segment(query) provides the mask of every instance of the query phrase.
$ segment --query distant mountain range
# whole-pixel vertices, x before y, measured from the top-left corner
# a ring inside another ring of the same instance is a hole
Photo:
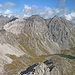
[[[17,18],[13,16],[9,17],[1,15],[0,16],[0,30],[3,26],[4,25],[8,23],[17,19]]]
[[[26,18],[22,18],[10,17],[12,18],[5,17],[1,15],[0,18],[0,75],[34,75],[74,75],[75,73],[75,28],[74,24],[67,20],[61,17],[55,16],[54,17],[49,19],[45,19],[41,17],[38,15],[33,15],[30,17]],[[33,64],[37,63],[40,62],[39,64],[34,67],[34,70],[30,70],[33,68],[29,67],[25,72],[24,70],[29,66]],[[43,62],[47,60],[49,60],[45,63]],[[53,62],[48,64],[45,64],[49,62]]]

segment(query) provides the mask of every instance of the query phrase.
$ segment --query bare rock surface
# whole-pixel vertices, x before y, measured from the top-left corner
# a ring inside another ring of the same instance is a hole
[[[42,60],[43,59],[43,61],[46,55],[59,54],[63,53],[65,57],[66,57],[70,57],[65,55],[69,54],[75,56],[75,28],[74,24],[67,20],[61,17],[55,16],[54,17],[49,19],[45,19],[41,17],[38,15],[32,15],[32,16],[25,19],[26,18],[21,18],[17,19],[13,17],[12,18],[12,19],[6,17],[0,16],[1,23],[0,24],[2,26],[0,30],[0,65],[3,65],[0,68],[1,72],[0,70],[1,73],[5,73],[5,75],[18,75],[19,72],[23,69],[30,64],[32,64],[37,61],[37,62]],[[63,75],[62,71],[63,70],[59,71],[62,67],[59,65],[59,69],[58,67],[56,64],[62,64],[60,65],[64,66],[65,65],[66,67],[64,71],[66,75],[67,75],[72,72],[70,70],[75,67],[71,64],[74,63],[75,65],[75,62],[70,60],[73,60],[71,59],[68,60],[68,58],[67,59],[63,58],[57,56],[55,57],[53,58],[53,62],[57,60],[54,60],[56,59],[62,62],[55,62],[55,64],[52,64],[55,66],[52,71],[51,73],[49,70],[49,68],[47,68],[47,65],[43,63],[36,66],[37,70],[36,68],[35,71],[33,75],[36,75],[38,72],[39,71],[38,66],[42,71],[39,72],[42,73],[43,70],[43,72],[44,73],[39,75],[43,75],[46,71],[46,75],[48,71],[48,74],[55,75],[56,72],[57,74],[58,75]],[[62,63],[65,61],[65,64]],[[38,60],[35,59],[37,58]],[[69,70],[68,67],[70,68]],[[46,68],[45,70],[43,69]],[[42,58],[40,58],[41,56]],[[59,58],[55,58],[57,57]],[[67,72],[67,68],[68,70]],[[30,73],[32,73],[31,71]],[[73,71],[72,73],[74,73]],[[74,49],[71,49],[72,48]],[[59,60],[58,59],[61,59]]]
[[[74,64],[75,61],[75,57],[74,60],[72,60],[68,58],[69,59],[62,57],[61,57],[58,55],[54,55],[50,57],[49,56],[48,60],[45,61],[45,62],[37,64],[35,64],[29,67],[24,71],[23,71],[19,74],[24,75],[74,75],[75,74],[75,70],[74,72],[75,68],[75,62]],[[71,64],[72,62],[73,64]]]

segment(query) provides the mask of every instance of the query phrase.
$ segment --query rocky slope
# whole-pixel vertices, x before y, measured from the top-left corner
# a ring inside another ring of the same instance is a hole
[[[20,19],[12,20],[10,22],[3,26],[3,27],[0,31],[0,61],[0,75],[15,75],[13,74],[19,75],[22,69],[23,70],[29,65],[33,64],[37,62],[41,62],[45,60],[47,60],[45,59],[51,55],[64,53],[62,54],[69,54],[74,56],[75,50],[75,49],[70,50],[70,48],[74,48],[75,46],[75,31],[74,24],[73,24],[65,19],[61,17],[55,16],[53,18],[49,19],[44,19],[41,17],[37,15],[34,15],[30,17],[25,19],[25,18]],[[55,58],[55,59],[59,59],[58,61],[62,58],[61,57],[60,55],[59,58],[56,58],[57,57],[59,56],[54,56],[53,60]],[[66,61],[68,61],[68,59],[64,60],[64,59],[61,60]],[[62,61],[60,62],[56,62],[56,63],[60,63],[60,65]],[[60,74],[58,75],[62,75],[64,74]],[[64,66],[67,66],[67,62],[66,65]],[[68,65],[71,64],[70,62]],[[45,63],[44,66],[46,67]],[[61,73],[60,70],[59,72]],[[58,67],[57,69],[59,69]],[[74,64],[74,61],[73,62]],[[62,65],[63,67],[63,64]]]
[[[74,29],[74,25],[72,23],[61,17],[55,16],[51,19],[46,20],[41,17],[37,15],[33,16],[32,16],[26,19],[19,19],[13,22],[9,23],[4,28],[5,30],[14,34],[18,34],[23,33],[31,35],[31,37],[36,38],[40,39],[39,38],[43,39],[44,42],[48,44],[47,41],[48,41],[52,44],[53,42],[53,46],[55,43],[56,47],[57,47],[61,49],[66,49],[72,47],[74,47],[75,42],[74,38],[75,38],[74,34],[75,36],[74,31],[75,33]],[[39,37],[36,37],[37,36]]]
[[[19,74],[24,75],[74,75],[75,73],[75,56],[73,61],[72,59],[71,61],[71,58],[67,58],[63,56],[64,57],[57,55],[53,55],[47,58],[49,59],[42,63],[35,64],[29,67],[24,71],[23,71]]]

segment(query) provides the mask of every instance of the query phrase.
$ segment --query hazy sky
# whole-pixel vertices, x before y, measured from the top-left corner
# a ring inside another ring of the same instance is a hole
[[[18,17],[27,17],[33,15],[38,14],[43,17],[45,18],[49,18],[54,16],[55,15],[63,16],[67,19],[73,21],[75,20],[75,0],[0,0],[0,14],[1,14],[9,16],[14,15]]]

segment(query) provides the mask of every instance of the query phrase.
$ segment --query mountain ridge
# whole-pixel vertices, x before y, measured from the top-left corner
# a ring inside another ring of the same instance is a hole
[[[1,72],[2,74],[0,75],[12,75],[16,74],[19,75],[18,73],[25,69],[28,65],[34,64],[36,62],[40,62],[42,59],[42,61],[47,60],[45,59],[51,55],[52,55],[55,57],[51,59],[53,59],[56,60],[54,58],[58,59],[53,55],[58,54],[64,53],[74,55],[75,49],[69,50],[70,49],[75,47],[75,37],[74,24],[73,24],[67,20],[64,19],[60,17],[56,16],[51,19],[52,18],[48,19],[45,19],[37,15],[34,15],[32,16],[28,18],[23,18],[12,20],[8,23],[5,25],[3,25],[3,29],[0,32],[0,56],[1,62],[0,60],[1,64],[0,62],[1,65],[4,64],[4,66],[0,67],[3,71]],[[62,59],[66,61],[68,59]],[[60,64],[60,62],[56,62],[54,63],[58,63]],[[58,58],[61,59],[61,57]],[[75,62],[73,61],[72,61],[73,63]],[[69,63],[68,60],[67,62]],[[71,62],[70,64],[72,65]],[[58,66],[60,67],[60,65]]]

